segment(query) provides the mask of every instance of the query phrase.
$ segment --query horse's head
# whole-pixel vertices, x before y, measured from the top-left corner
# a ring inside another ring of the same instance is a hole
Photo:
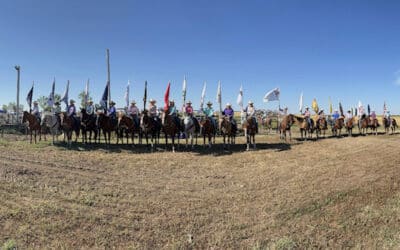
[[[26,123],[28,120],[28,116],[29,114],[26,110],[25,112],[24,110],[23,115],[22,123]]]

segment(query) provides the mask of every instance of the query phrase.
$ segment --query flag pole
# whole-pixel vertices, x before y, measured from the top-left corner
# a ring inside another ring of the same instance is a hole
[[[107,96],[108,100],[106,101],[110,102],[111,100],[110,85],[110,62],[109,49],[106,50],[107,60],[107,76],[108,92],[108,98]]]
[[[20,123],[19,116],[20,110],[19,112],[20,103],[19,105],[20,101],[19,99],[20,87],[20,66],[18,65],[16,65],[15,68],[17,71],[17,112],[16,116],[18,125]]]

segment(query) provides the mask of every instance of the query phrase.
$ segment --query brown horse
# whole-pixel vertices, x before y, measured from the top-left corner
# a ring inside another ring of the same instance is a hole
[[[172,141],[172,152],[175,152],[175,138],[177,135],[178,141],[178,149],[179,147],[179,135],[181,131],[181,130],[176,122],[174,117],[168,114],[168,112],[163,112],[162,115],[162,120],[163,130],[165,135],[166,149],[168,146],[168,137],[170,137]]]
[[[354,117],[351,117],[353,118],[347,120],[345,124],[345,127],[347,131],[349,136],[352,136],[352,130],[354,126]]]
[[[368,116],[367,118],[369,122],[369,126],[371,129],[373,134],[374,133],[376,136],[378,133],[378,128],[380,125],[377,118],[372,119],[372,118]]]
[[[301,137],[301,139],[307,139],[307,132],[308,134],[308,138],[312,138],[312,134],[314,129],[314,122],[312,118],[309,118],[311,124],[308,123],[306,118],[297,116],[295,116],[295,120],[296,120],[300,129]]]
[[[208,117],[204,118],[206,119],[202,118],[200,121],[201,132],[203,136],[203,144],[205,147],[206,143],[206,137],[208,137],[208,142],[209,148],[211,148],[212,142],[212,138],[214,138],[214,143],[215,145],[215,140],[216,130],[213,125],[211,119]]]
[[[157,136],[159,139],[160,133],[161,124],[159,124],[153,118],[148,115],[148,110],[143,110],[142,113],[140,123],[142,133],[146,139],[146,144],[149,145],[148,140],[150,134],[151,144],[151,150],[154,151],[154,149],[157,143]]]
[[[66,112],[62,112],[60,115],[61,121],[61,126],[64,132],[64,141],[66,135],[67,139],[68,146],[71,146],[72,140],[72,133],[75,132],[75,141],[76,143],[80,133],[80,120],[79,118],[75,118],[75,120],[70,116],[68,116]]]
[[[139,142],[140,140],[140,125],[136,126],[134,121],[133,120],[133,119],[128,116],[123,114],[124,113],[119,113],[118,116],[118,124],[117,129],[118,133],[117,138],[117,145],[119,142],[120,137],[123,144],[123,135],[125,131],[126,141],[127,145],[129,142],[129,134],[131,135],[132,147],[134,144],[134,140],[135,134],[136,132],[139,136]]]
[[[232,123],[229,119],[229,118],[225,116],[221,118],[220,126],[220,130],[221,134],[223,137],[223,149],[227,148],[226,147],[227,144],[229,149],[230,145],[231,145],[235,144],[235,140],[237,129]]]
[[[316,135],[318,139],[319,135],[323,135],[325,138],[326,129],[327,131],[328,127],[327,121],[325,117],[323,117],[321,118],[316,121],[315,129],[316,131]]]
[[[36,144],[37,142],[37,132],[39,135],[39,140],[41,140],[41,133],[42,129],[40,124],[36,117],[36,116],[33,115],[26,111],[24,111],[23,116],[22,123],[24,123],[28,122],[28,129],[30,133],[30,143],[32,143],[32,138],[34,133],[34,138]]]
[[[333,136],[340,137],[341,135],[341,131],[345,124],[344,123],[344,117],[342,116],[338,118],[334,121],[334,123],[332,127],[332,134]]]
[[[391,118],[391,122],[385,117],[383,117],[383,121],[385,132],[385,133],[389,133],[389,129],[391,130],[391,134],[395,133],[395,129],[398,127],[397,124],[396,120],[393,118]]]
[[[291,142],[291,127],[295,122],[294,116],[293,114],[289,114],[289,115],[284,116],[281,122],[280,123],[278,128],[279,128],[280,139],[287,141],[286,140],[286,132],[289,132],[289,139]]]
[[[262,118],[262,122],[263,128],[264,126],[268,135],[271,131],[272,127],[272,117],[267,117],[263,119]]]
[[[92,135],[92,131],[94,134],[94,141],[96,142],[99,130],[97,125],[96,124],[96,117],[93,115],[91,115],[87,114],[86,109],[81,109],[81,124],[82,138],[82,142],[85,143],[91,143]],[[89,131],[89,141],[87,135]]]
[[[113,122],[112,118],[103,113],[99,113],[98,116],[98,124],[99,128],[103,133],[104,139],[106,144],[109,145],[111,144],[111,133],[114,131],[116,131],[116,123]]]
[[[243,130],[244,130],[244,134],[246,138],[246,146],[247,144],[246,150],[248,151],[250,148],[250,144],[253,144],[253,148],[256,149],[255,135],[257,131],[257,125],[255,121],[252,117],[248,117],[244,122],[242,126]]]
[[[376,135],[377,135],[377,130],[380,125],[379,124],[377,119],[376,118],[372,120],[371,121],[370,116],[363,115],[359,121],[358,125],[359,127],[360,134],[367,134],[368,132],[368,128],[371,128],[372,132]]]

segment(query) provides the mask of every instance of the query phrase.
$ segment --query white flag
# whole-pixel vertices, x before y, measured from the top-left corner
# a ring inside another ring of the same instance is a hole
[[[358,103],[358,110],[359,116],[362,116],[365,112],[364,108],[360,100]]]
[[[86,106],[88,102],[89,96],[89,80],[88,78],[85,88],[84,101],[84,105]]]
[[[130,82],[129,80],[126,88],[126,90],[124,98],[126,102],[126,106],[129,107],[129,98],[130,86]]]
[[[69,99],[68,95],[69,89],[69,81],[68,79],[65,91],[63,96],[61,100],[60,101],[60,102],[64,102],[68,108],[68,103]]]
[[[204,83],[201,96],[200,108],[202,109],[203,107],[205,95],[206,89],[206,82],[204,82]]]
[[[183,106],[185,106],[186,96],[187,85],[186,76],[184,76],[184,78],[182,88],[182,92]]]
[[[54,104],[55,90],[55,78],[52,85],[52,90],[49,96],[48,101],[48,106],[50,106],[52,108]]]
[[[300,114],[302,112],[303,104],[303,91],[300,96],[299,103],[299,108]]]
[[[279,88],[276,88],[272,90],[265,94],[263,101],[265,102],[274,101],[280,100],[279,99],[280,92]]]
[[[242,85],[241,85],[237,99],[237,103],[242,109],[243,107],[243,90]]]
[[[219,80],[218,84],[217,93],[216,99],[217,103],[221,104],[222,103],[221,92],[221,83]]]

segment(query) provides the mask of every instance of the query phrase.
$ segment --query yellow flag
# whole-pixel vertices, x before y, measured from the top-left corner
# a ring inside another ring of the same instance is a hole
[[[318,113],[319,109],[316,99],[314,98],[313,102],[312,103],[312,107],[315,112]]]
[[[329,96],[329,111],[331,115],[333,110],[332,105],[331,98]]]

